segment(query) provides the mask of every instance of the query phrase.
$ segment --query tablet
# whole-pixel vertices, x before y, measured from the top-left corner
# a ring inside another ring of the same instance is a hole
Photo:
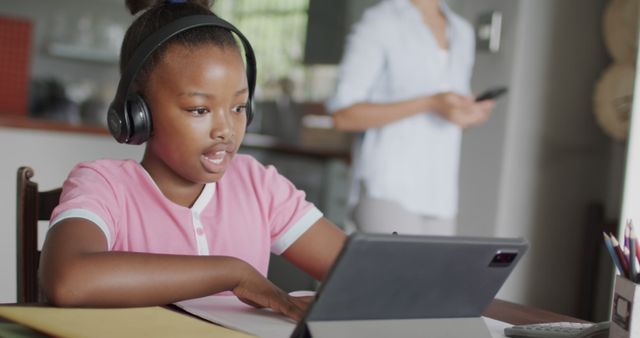
[[[318,321],[396,319],[480,317],[497,293],[528,247],[527,241],[520,238],[459,237],[394,235],[354,233],[349,238],[323,284],[319,288],[314,301],[310,306],[305,317],[305,322]]]

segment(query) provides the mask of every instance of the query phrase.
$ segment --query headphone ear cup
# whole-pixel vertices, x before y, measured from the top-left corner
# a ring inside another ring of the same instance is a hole
[[[125,115],[119,113],[114,104],[112,103],[108,111],[107,118],[108,129],[117,142],[121,143],[125,143],[129,138],[129,125]]]
[[[131,127],[130,137],[127,143],[136,145],[141,144],[147,141],[151,135],[152,127],[151,115],[147,105],[144,99],[141,95],[133,93],[128,96],[125,106],[125,114]]]

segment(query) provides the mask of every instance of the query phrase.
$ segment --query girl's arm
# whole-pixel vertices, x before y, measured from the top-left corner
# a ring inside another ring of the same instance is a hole
[[[291,297],[271,283],[251,266],[243,261],[232,257],[214,256],[195,256],[106,251],[107,243],[103,234],[93,222],[79,218],[71,218],[62,221],[50,229],[43,247],[39,272],[42,289],[49,300],[55,305],[81,307],[117,307],[162,305],[186,299],[201,297],[228,290],[232,291],[242,300],[257,307],[269,307],[298,321],[301,317],[309,300]]]
[[[372,128],[377,128],[410,116],[426,112],[433,112],[438,114],[443,118],[463,128],[470,127],[484,122],[489,116],[495,103],[490,100],[475,103],[473,98],[449,92],[391,103],[372,103],[366,102],[358,103],[336,111],[333,115],[335,128],[339,130],[359,132]]]
[[[327,219],[323,217],[316,222],[287,249],[282,255],[296,266],[313,277],[318,280],[323,281],[341,250],[347,238],[346,234],[335,225]]]

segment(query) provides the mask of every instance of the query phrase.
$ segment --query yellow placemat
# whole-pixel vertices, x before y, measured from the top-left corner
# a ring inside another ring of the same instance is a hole
[[[238,338],[253,337],[244,333],[225,328],[160,307],[125,308],[111,309],[91,309],[69,308],[10,306],[0,306],[0,316],[51,335],[62,337],[86,337],[107,338],[118,337],[123,338],[132,337],[205,337]]]

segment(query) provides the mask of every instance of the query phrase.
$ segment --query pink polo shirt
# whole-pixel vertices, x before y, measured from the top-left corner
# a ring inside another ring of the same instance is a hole
[[[166,198],[143,167],[133,160],[100,160],[78,164],[71,172],[64,183],[60,203],[53,212],[50,227],[64,219],[74,217],[84,218],[96,224],[104,234],[108,243],[107,250],[192,255],[217,255],[232,256],[246,261],[266,277],[269,261],[269,253],[281,254],[311,226],[322,217],[322,213],[312,204],[305,200],[305,193],[297,189],[272,166],[266,167],[248,155],[236,155],[219,182],[206,184],[193,206],[189,208],[178,205]]]

